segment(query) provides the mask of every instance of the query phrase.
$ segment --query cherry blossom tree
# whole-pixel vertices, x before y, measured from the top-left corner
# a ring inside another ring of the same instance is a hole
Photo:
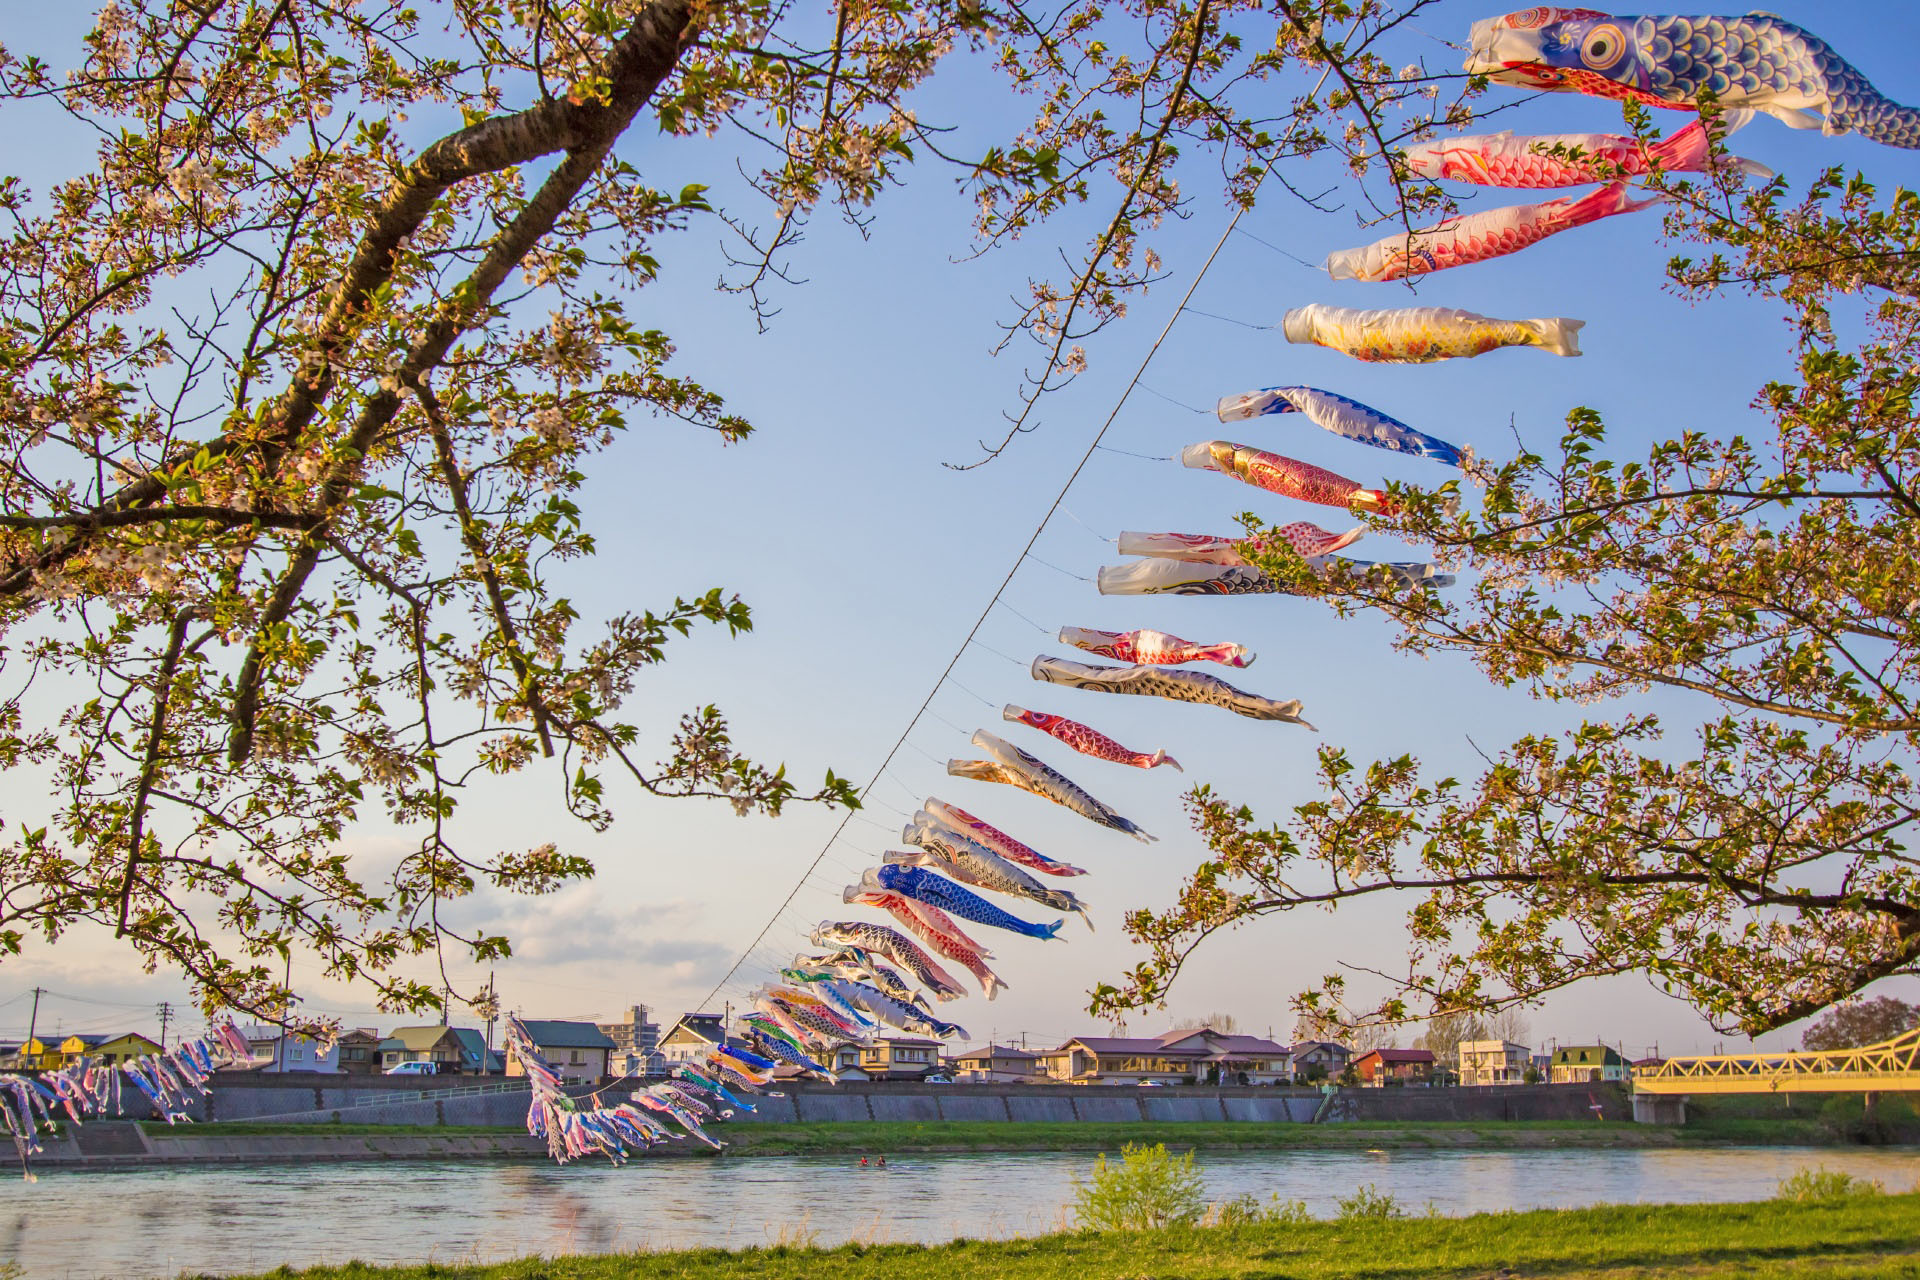
[[[9,178],[0,198],[0,767],[52,781],[48,799],[11,795],[0,834],[0,957],[80,929],[109,930],[149,966],[186,974],[205,1003],[318,1029],[291,1012],[283,965],[297,951],[399,1010],[441,1007],[448,953],[478,962],[509,953],[508,937],[453,929],[443,909],[478,890],[544,894],[593,870],[560,842],[502,851],[459,835],[460,800],[491,778],[544,770],[561,808],[593,830],[612,823],[619,793],[711,798],[770,815],[795,802],[858,803],[842,778],[807,788],[740,752],[711,704],[666,727],[624,718],[626,701],[693,627],[749,628],[748,607],[716,587],[588,628],[551,584],[553,567],[599,551],[576,495],[592,461],[641,420],[666,420],[743,442],[752,426],[673,366],[671,337],[633,321],[627,305],[688,227],[721,218],[736,234],[729,286],[768,319],[807,220],[824,207],[862,223],[912,164],[951,167],[975,202],[983,251],[1084,205],[1101,210],[1098,230],[1056,281],[1031,281],[1006,333],[1036,344],[1008,434],[1028,427],[1032,403],[1085,366],[1085,342],[1163,272],[1145,237],[1187,202],[1175,173],[1210,174],[1216,198],[1249,203],[1267,172],[1321,151],[1366,170],[1391,146],[1464,112],[1468,86],[1388,64],[1380,43],[1427,5],[1355,0],[1136,0],[1115,10],[1080,0],[1043,13],[1020,0],[846,0],[814,10],[754,0],[115,0],[99,8],[78,66],[0,48],[0,101],[60,112],[97,142],[42,191]],[[962,155],[949,123],[919,119],[913,92],[944,68],[1001,78],[1036,108],[1019,135]],[[646,151],[659,134],[708,139],[718,170],[739,167],[749,188],[727,208],[700,186],[658,191],[645,178]],[[341,850],[344,833],[385,822],[418,843],[378,873]],[[1414,210],[1438,194],[1402,183],[1395,198]]]
[[[1188,798],[1209,853],[1171,906],[1133,912],[1128,926],[1149,954],[1122,982],[1095,991],[1096,1008],[1157,1002],[1195,949],[1216,931],[1278,912],[1384,897],[1406,902],[1409,956],[1379,1001],[1352,997],[1343,971],[1298,996],[1302,1009],[1348,1023],[1459,1016],[1515,1006],[1592,977],[1638,972],[1691,1003],[1721,1029],[1756,1034],[1812,1015],[1886,977],[1920,971],[1920,857],[1916,857],[1920,572],[1920,196],[1834,169],[1796,192],[1780,179],[1748,188],[1730,171],[1691,182],[1656,173],[1648,184],[1669,194],[1672,287],[1702,302],[1739,290],[1776,304],[1798,337],[1777,377],[1755,380],[1761,430],[1692,422],[1631,457],[1613,448],[1599,414],[1575,407],[1555,450],[1471,463],[1464,479],[1430,492],[1397,491],[1401,512],[1377,525],[1434,551],[1465,585],[1451,595],[1350,572],[1318,577],[1270,538],[1261,566],[1340,613],[1385,616],[1406,652],[1464,654],[1496,686],[1516,686],[1547,702],[1607,705],[1649,689],[1705,695],[1713,712],[1681,729],[1644,711],[1593,714],[1572,732],[1524,735],[1463,778],[1431,771],[1409,756],[1363,763],[1330,746],[1319,754],[1320,795],[1271,824],[1203,785]]]

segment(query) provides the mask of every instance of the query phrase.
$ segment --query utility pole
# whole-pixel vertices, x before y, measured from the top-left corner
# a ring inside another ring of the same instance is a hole
[[[173,1012],[170,1002],[162,1001],[158,1006],[158,1016],[160,1024],[160,1046],[163,1052],[166,1047],[168,1026],[173,1017]]]
[[[33,992],[33,1003],[29,1031],[27,1039],[31,1042],[35,1037],[37,1025],[37,1012],[40,999],[45,992],[44,988],[34,987]],[[33,1065],[37,1067],[39,1065],[37,1057]]]
[[[727,1001],[723,1003],[723,1016],[721,1044],[724,1046],[729,1043],[730,1037],[731,1011],[731,1002]]]
[[[490,969],[487,990],[486,1006],[487,1010],[486,1035],[485,1041],[486,1055],[481,1067],[483,1076],[490,1070],[491,1058],[491,1041],[497,1014],[497,1006],[495,990],[495,972]]]

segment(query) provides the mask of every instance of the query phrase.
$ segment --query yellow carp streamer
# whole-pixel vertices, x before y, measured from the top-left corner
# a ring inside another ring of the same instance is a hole
[[[1566,318],[1502,320],[1459,309],[1434,307],[1376,310],[1339,308],[1316,303],[1289,311],[1281,322],[1284,335],[1290,343],[1321,345],[1369,362],[1424,363],[1459,357],[1473,357],[1504,346],[1534,346],[1562,356],[1579,356],[1578,333],[1586,321]]]

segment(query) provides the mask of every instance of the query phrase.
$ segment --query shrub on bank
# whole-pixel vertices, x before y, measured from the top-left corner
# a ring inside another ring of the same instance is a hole
[[[1884,1186],[1878,1181],[1855,1176],[1843,1171],[1820,1167],[1799,1170],[1795,1174],[1780,1180],[1774,1198],[1799,1203],[1829,1203],[1884,1194]]]
[[[1162,1142],[1150,1145],[1126,1144],[1117,1163],[1101,1153],[1087,1181],[1075,1180],[1075,1218],[1082,1229],[1105,1231],[1151,1229],[1198,1223],[1207,1209],[1201,1177],[1194,1165],[1194,1152],[1189,1150],[1176,1158]]]

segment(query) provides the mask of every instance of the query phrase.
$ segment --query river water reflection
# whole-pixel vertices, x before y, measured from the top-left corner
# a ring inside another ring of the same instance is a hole
[[[819,1241],[925,1241],[1040,1233],[1065,1225],[1074,1177],[1092,1162],[1085,1152],[904,1157],[887,1170],[859,1169],[847,1158],[643,1159],[617,1171],[601,1163],[559,1167],[531,1161],[234,1166],[102,1173],[48,1173],[37,1185],[0,1184],[0,1260],[17,1260],[31,1280],[219,1274],[359,1260],[370,1262],[493,1260],[524,1254],[766,1244],[812,1232]],[[1371,1182],[1416,1210],[1430,1203],[1443,1214],[1612,1202],[1707,1202],[1766,1198],[1780,1179],[1801,1168],[1826,1165],[1906,1191],[1920,1178],[1920,1149],[1721,1148],[1708,1150],[1334,1151],[1203,1154],[1200,1159],[1211,1198],[1249,1194],[1305,1200],[1316,1215],[1330,1215],[1335,1197]]]

